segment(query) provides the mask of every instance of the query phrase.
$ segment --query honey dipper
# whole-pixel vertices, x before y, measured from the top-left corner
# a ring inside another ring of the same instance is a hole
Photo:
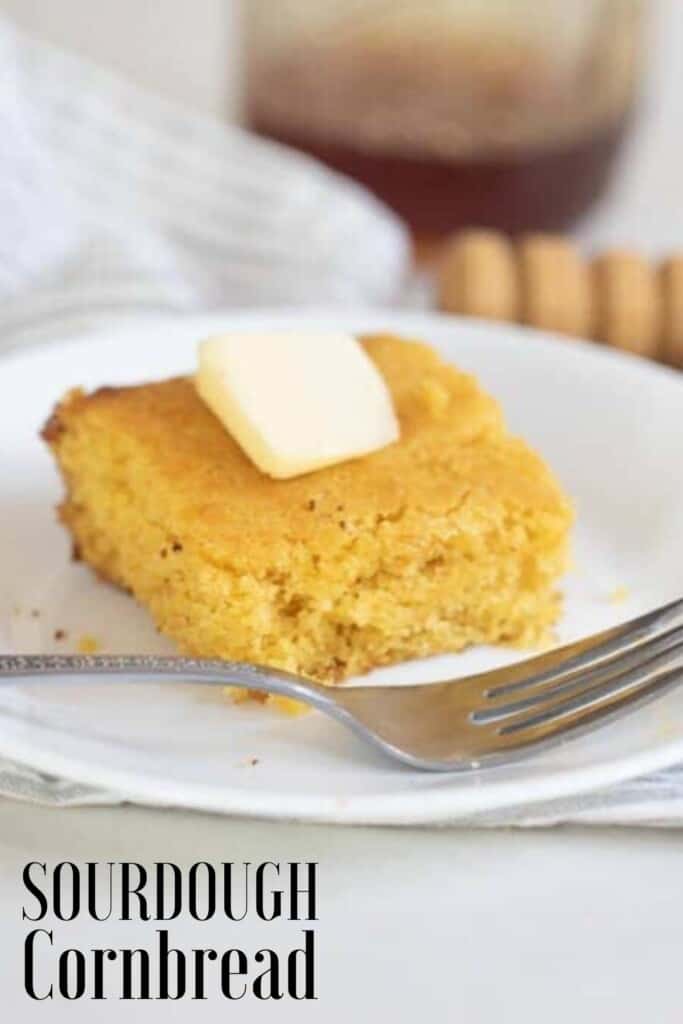
[[[613,248],[587,260],[567,237],[532,233],[515,241],[496,231],[472,230],[460,233],[446,244],[439,268],[438,291],[441,310],[488,319],[519,322],[550,331],[588,338],[683,368],[683,254],[674,255],[657,266],[634,251]]]

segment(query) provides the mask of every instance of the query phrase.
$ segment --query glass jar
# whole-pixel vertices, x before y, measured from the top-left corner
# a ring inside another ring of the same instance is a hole
[[[639,70],[644,0],[246,0],[247,50],[247,113],[254,129],[309,152],[365,183],[404,216],[418,233],[441,234],[457,226],[476,224],[512,230],[563,228],[576,219],[604,189],[632,110]]]

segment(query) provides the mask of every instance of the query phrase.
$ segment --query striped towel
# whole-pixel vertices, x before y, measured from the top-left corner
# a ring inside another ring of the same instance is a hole
[[[0,18],[0,125],[3,141],[0,162],[0,337],[5,345],[39,333],[142,312],[194,312],[218,307],[287,304],[371,305],[394,300],[405,276],[409,252],[407,235],[401,223],[365,190],[303,155],[157,99],[97,67],[26,36]]]

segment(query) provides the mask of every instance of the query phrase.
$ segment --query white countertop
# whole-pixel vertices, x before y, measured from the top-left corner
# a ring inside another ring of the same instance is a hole
[[[669,832],[552,830],[537,832],[493,832],[345,829],[233,821],[195,814],[127,808],[54,811],[4,802],[0,806],[0,985],[7,1021],[92,1021],[92,1002],[33,1004],[22,995],[22,943],[29,926],[19,920],[24,897],[20,873],[26,860],[173,861],[182,866],[197,861],[319,861],[318,1002],[304,1004],[283,1000],[276,1009],[252,999],[239,1003],[240,1021],[316,1019],[331,1024],[376,1020],[489,1024],[519,1020],[560,1024],[603,1022],[673,1024],[680,1020],[680,959],[683,948],[683,892],[680,881],[683,835]],[[218,998],[201,1004],[131,1003],[98,1003],[96,1020],[162,1021],[230,1019],[231,1005]],[[225,947],[235,940],[246,950],[269,944],[273,935],[262,922],[227,926],[221,919],[199,925],[184,918],[167,926],[176,945]],[[65,944],[129,946],[149,938],[149,925],[59,924]]]

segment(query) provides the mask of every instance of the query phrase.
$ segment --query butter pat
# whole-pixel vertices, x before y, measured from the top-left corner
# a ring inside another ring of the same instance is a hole
[[[380,373],[355,337],[349,334],[326,332],[276,332],[255,334],[236,332],[201,342],[196,386],[198,393],[251,460],[263,472],[276,479],[289,478],[373,452],[399,439],[399,427],[388,388]]]

